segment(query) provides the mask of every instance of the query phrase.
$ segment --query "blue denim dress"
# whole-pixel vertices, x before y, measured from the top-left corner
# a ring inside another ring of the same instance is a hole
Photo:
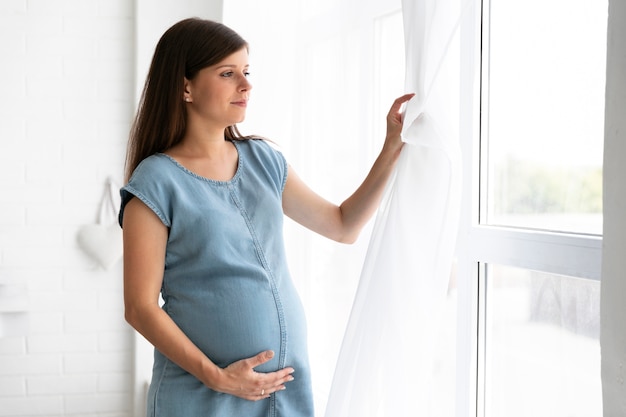
[[[233,141],[239,154],[237,172],[230,181],[215,181],[196,175],[165,154],[156,154],[146,159],[138,166],[127,185],[122,188],[121,223],[126,204],[134,195],[150,208],[169,229],[162,290],[163,309],[192,341],[215,363],[221,367],[271,348],[275,353],[274,359],[255,369],[259,372],[274,371],[289,366],[295,369],[293,381],[286,384],[286,390],[272,394],[271,398],[253,402],[211,390],[155,349],[152,379],[148,395],[148,417],[313,417],[313,405],[307,349],[305,317],[300,300],[289,274],[284,250],[282,196],[287,174],[287,165],[283,155],[261,140]]]

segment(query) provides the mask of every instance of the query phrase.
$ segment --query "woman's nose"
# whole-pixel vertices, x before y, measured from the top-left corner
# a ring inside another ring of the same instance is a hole
[[[240,86],[240,90],[243,91],[248,91],[252,89],[252,85],[248,79],[244,76],[243,75],[241,81]]]

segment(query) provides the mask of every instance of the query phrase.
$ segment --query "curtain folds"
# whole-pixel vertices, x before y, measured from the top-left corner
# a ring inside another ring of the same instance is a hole
[[[403,0],[406,65],[405,91],[417,94],[406,107],[403,134],[404,145],[394,178],[389,184],[377,217],[337,364],[325,413],[325,417],[413,416],[428,415],[435,335],[439,315],[446,296],[457,231],[461,193],[461,162],[458,131],[460,86],[458,28],[463,12],[472,0]]]

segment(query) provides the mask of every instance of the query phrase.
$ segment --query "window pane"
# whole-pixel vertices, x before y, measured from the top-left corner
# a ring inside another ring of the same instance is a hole
[[[501,266],[489,265],[487,270],[486,341],[485,351],[486,359],[485,408],[486,416],[528,417],[602,417],[599,332],[600,282]]]
[[[489,12],[489,54],[482,80],[488,84],[488,116],[483,121],[483,131],[488,133],[488,164],[487,223],[492,224],[560,231],[602,234],[602,161],[604,130],[604,104],[606,45],[607,0],[531,0],[520,2],[491,0]]]

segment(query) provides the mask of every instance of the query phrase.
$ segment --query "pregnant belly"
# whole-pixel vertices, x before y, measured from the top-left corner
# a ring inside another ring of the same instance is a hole
[[[267,283],[240,285],[229,283],[229,285],[211,288],[204,291],[197,290],[183,297],[169,297],[164,308],[183,331],[213,362],[222,368],[238,360],[248,358],[266,350],[273,350],[276,354],[273,360],[255,369],[261,372],[273,371],[281,367],[278,361],[288,342],[290,351],[306,351],[305,326],[298,295],[290,291],[286,294],[273,292]]]

